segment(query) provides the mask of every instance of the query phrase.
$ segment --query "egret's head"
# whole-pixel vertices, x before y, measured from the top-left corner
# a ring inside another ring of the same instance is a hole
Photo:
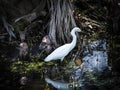
[[[78,27],[74,27],[73,29],[78,32],[81,32],[81,29]]]
[[[77,27],[74,27],[71,32],[71,34],[75,33],[76,32],[81,32],[81,29]]]

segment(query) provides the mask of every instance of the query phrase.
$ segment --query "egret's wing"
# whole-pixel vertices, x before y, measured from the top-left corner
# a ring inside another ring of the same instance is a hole
[[[69,50],[70,44],[66,44],[64,45],[63,45],[55,49],[53,52],[57,52],[66,51],[68,48]]]
[[[66,54],[69,50],[70,46],[70,44],[66,44],[62,46],[61,46],[54,50],[51,54],[57,54],[66,52]]]
[[[45,61],[49,61],[53,59],[61,59],[61,58],[66,56],[69,52],[70,48],[70,44],[66,44],[62,46],[61,46],[56,49],[49,55],[45,58]]]

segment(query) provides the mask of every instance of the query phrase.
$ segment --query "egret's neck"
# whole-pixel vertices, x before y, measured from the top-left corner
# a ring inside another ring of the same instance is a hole
[[[71,44],[71,48],[73,49],[75,47],[77,38],[75,34],[75,32],[71,32],[71,34],[73,38]]]

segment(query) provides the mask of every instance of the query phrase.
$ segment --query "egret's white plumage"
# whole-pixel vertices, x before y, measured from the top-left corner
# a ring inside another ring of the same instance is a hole
[[[77,38],[75,34],[75,32],[81,32],[81,29],[77,27],[74,27],[71,32],[71,34],[73,38],[72,42],[61,46],[54,50],[51,54],[46,57],[44,61],[48,62],[52,60],[62,59],[61,60],[62,62],[64,58],[67,54],[68,55],[69,52],[74,48],[76,44]]]

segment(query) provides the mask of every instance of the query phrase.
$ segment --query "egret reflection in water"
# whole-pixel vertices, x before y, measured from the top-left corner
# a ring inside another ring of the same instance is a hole
[[[69,90],[68,87],[68,83],[61,82],[55,81],[49,78],[45,78],[45,81],[50,84],[54,87],[59,90]]]

